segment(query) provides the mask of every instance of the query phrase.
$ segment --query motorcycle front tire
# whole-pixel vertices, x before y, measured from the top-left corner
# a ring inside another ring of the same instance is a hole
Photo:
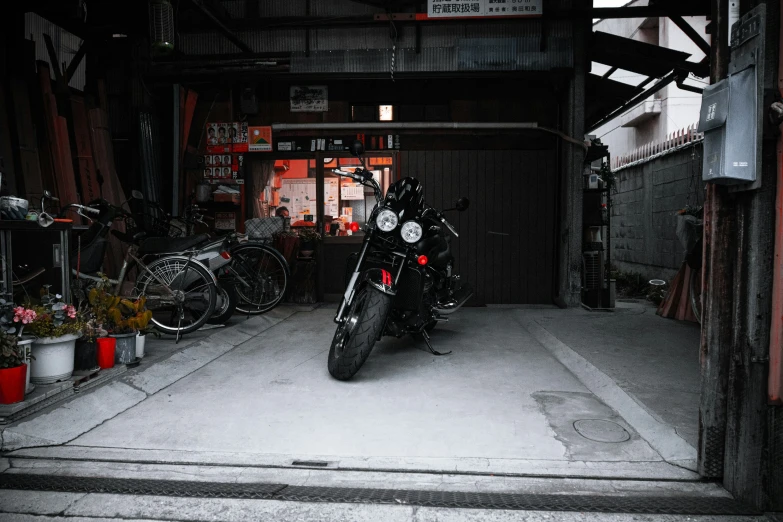
[[[351,379],[359,370],[366,361],[376,342],[382,334],[389,311],[391,307],[392,297],[371,286],[365,286],[359,290],[354,299],[346,320],[344,324],[338,325],[330,349],[328,363],[328,371],[334,378],[344,381]]]

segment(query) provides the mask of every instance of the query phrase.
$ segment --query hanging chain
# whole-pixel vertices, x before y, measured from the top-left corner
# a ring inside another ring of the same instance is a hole
[[[393,82],[395,81],[394,76],[395,67],[396,55],[396,42],[395,42],[392,47],[391,66],[390,64],[391,79]]]
[[[387,11],[390,23],[390,38],[392,42],[392,52],[390,66],[391,81],[395,82],[394,75],[396,64],[396,52],[397,48],[398,32],[393,20],[393,16],[391,12]]]

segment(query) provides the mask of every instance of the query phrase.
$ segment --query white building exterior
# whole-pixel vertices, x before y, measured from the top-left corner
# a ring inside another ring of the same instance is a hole
[[[612,156],[623,155],[645,145],[663,141],[670,135],[698,122],[701,99],[701,95],[678,88],[673,82],[620,116],[596,129],[590,130],[588,134],[598,136],[607,145]],[[705,56],[695,43],[668,18],[630,19],[613,19],[596,21],[593,26],[594,31],[599,31],[684,52],[692,55],[687,61],[700,62]],[[624,70],[616,70],[609,78],[620,82],[637,85],[647,78]],[[711,38],[705,32],[707,21],[705,17],[685,17],[686,21],[709,43]],[[685,83],[692,86],[702,88],[709,84],[709,78],[696,78],[692,75]],[[593,61],[591,73],[603,76],[611,67]],[[637,0],[626,4],[632,6],[647,6],[647,0]],[[654,85],[654,81],[646,87]]]

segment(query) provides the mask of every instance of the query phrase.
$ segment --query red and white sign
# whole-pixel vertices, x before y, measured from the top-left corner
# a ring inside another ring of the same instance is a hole
[[[543,15],[543,0],[427,0],[427,18],[473,18],[496,17],[537,17]]]

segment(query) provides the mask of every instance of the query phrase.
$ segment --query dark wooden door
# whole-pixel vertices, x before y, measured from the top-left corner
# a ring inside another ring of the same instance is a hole
[[[553,298],[556,257],[555,230],[557,175],[556,155],[554,150],[464,150],[460,151],[409,151],[400,153],[401,176],[412,176],[423,182],[427,202],[437,208],[451,208],[459,197],[464,196],[471,200],[470,209],[461,213],[455,211],[446,214],[461,236],[452,240],[452,248],[456,261],[456,273],[473,285],[476,294],[469,304],[479,306],[487,304],[550,304]]]

